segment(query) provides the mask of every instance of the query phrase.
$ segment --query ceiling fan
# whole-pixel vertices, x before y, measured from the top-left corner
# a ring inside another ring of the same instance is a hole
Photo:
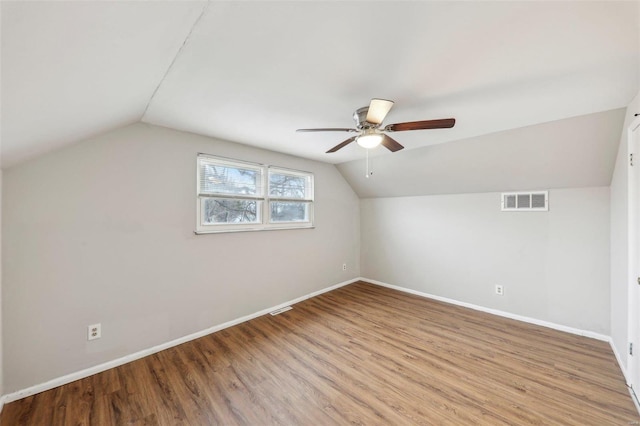
[[[315,132],[334,131],[358,133],[359,134],[344,141],[327,151],[327,153],[333,153],[355,141],[361,146],[365,148],[374,148],[381,144],[388,149],[393,152],[403,149],[405,147],[383,132],[392,132],[414,130],[446,128],[452,128],[455,124],[455,118],[408,122],[392,124],[380,127],[384,119],[394,104],[394,101],[373,98],[369,106],[360,108],[354,112],[353,117],[356,124],[356,128],[323,128],[297,129],[296,132]]]

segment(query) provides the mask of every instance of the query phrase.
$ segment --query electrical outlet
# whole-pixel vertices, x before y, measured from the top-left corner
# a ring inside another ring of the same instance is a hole
[[[88,337],[87,335],[88,340],[93,340],[101,338],[101,324],[97,324],[89,325],[88,328]]]
[[[502,285],[496,285],[495,288],[495,293],[498,295],[504,295],[504,290]]]
[[[346,271],[347,269],[347,264],[345,263],[343,263],[342,268],[343,271]]]

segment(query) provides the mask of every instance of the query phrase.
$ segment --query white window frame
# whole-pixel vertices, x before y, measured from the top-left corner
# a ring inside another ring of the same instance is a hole
[[[272,230],[285,229],[305,229],[314,228],[314,175],[310,172],[227,158],[203,153],[198,153],[196,163],[196,227],[195,234],[202,234],[232,232]],[[205,195],[200,192],[200,181],[201,175],[200,171],[201,159],[224,166],[260,170],[261,176],[262,194],[244,196],[231,194]],[[236,223],[202,224],[202,218],[203,200],[210,197],[217,198],[244,199],[257,201],[260,205],[259,212],[259,223]],[[269,176],[270,172],[279,172],[290,175],[303,177],[308,179],[309,185],[306,198],[270,197]],[[271,201],[292,202],[303,202],[308,204],[307,221],[271,222]]]
[[[264,219],[267,224],[280,228],[296,228],[313,226],[313,211],[314,189],[314,178],[312,173],[274,166],[267,166],[266,181],[266,187],[265,214]],[[270,196],[269,175],[273,172],[305,178],[309,180],[309,186],[306,190],[307,196],[303,198],[295,198]],[[296,221],[286,222],[284,221],[272,222],[271,217],[271,202],[287,202],[306,203],[308,206],[307,217],[308,221]]]

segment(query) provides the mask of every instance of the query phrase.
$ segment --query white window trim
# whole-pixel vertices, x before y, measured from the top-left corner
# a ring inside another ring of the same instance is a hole
[[[310,172],[271,165],[249,162],[202,153],[198,153],[196,160],[196,228],[195,235],[218,233],[274,230],[297,229],[314,229],[314,175]],[[239,223],[202,225],[202,199],[208,197],[200,194],[200,158],[207,158],[215,161],[220,164],[228,165],[232,167],[242,166],[261,170],[262,186],[262,196],[240,196],[232,194],[226,194],[216,198],[246,199],[255,200],[261,203],[260,213],[261,223]],[[308,177],[310,182],[310,194],[306,199],[277,197],[269,197],[269,171],[278,171],[296,176]],[[287,201],[308,203],[308,221],[276,222],[271,222],[270,201]]]

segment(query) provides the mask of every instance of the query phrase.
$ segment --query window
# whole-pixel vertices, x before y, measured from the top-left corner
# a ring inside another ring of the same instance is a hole
[[[534,192],[526,192],[504,193],[502,195],[502,211],[548,211],[548,191],[536,191]]]
[[[200,233],[293,228],[307,228],[313,226],[313,177],[311,173],[221,158],[199,153],[197,160],[197,187],[198,191],[197,204],[198,215],[196,232]]]
[[[271,223],[284,223],[288,222],[301,223],[305,223],[310,222],[310,214],[312,199],[312,175],[308,173],[290,171],[274,168],[269,168],[269,210]]]

